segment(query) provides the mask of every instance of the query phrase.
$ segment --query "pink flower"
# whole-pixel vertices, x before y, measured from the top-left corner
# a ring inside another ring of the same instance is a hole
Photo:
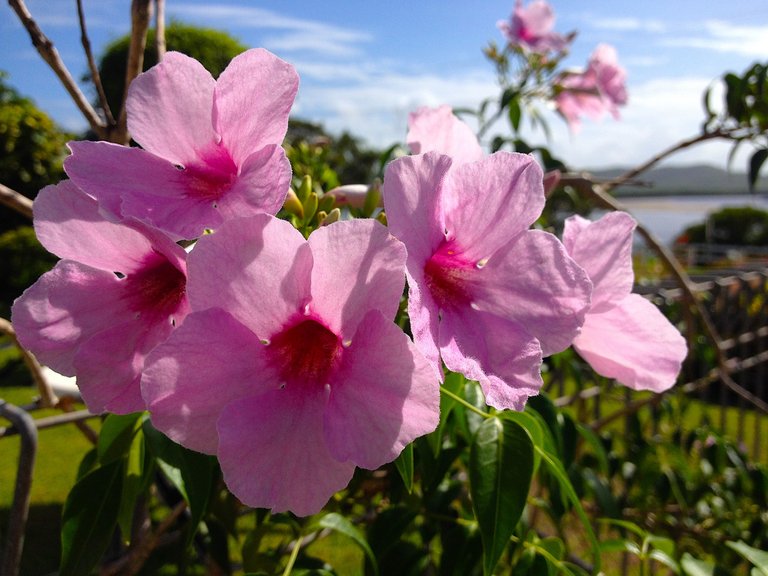
[[[528,6],[524,8],[521,0],[517,0],[513,13],[509,21],[499,21],[498,26],[511,46],[520,48],[534,53],[545,54],[551,51],[560,52],[568,46],[570,39],[552,31],[555,21],[554,11],[545,0],[533,0]]]
[[[382,189],[390,231],[404,242],[408,250],[409,314],[414,340],[441,377],[441,357],[447,368],[480,382],[489,405],[499,408],[522,409],[528,396],[537,394],[541,385],[540,366],[542,355],[553,354],[569,346],[583,321],[588,306],[591,284],[584,271],[569,258],[560,242],[551,234],[529,228],[541,213],[544,201],[541,169],[530,156],[499,151],[476,162],[453,166],[450,157],[431,152],[422,155],[399,158],[388,165]]]
[[[453,114],[451,106],[443,105],[437,108],[422,107],[409,115],[408,125],[409,129],[406,141],[413,154],[419,154],[431,151],[435,151],[451,156],[455,163],[476,161],[482,158],[484,154],[476,136],[468,125]]]
[[[615,119],[619,118],[618,107],[627,104],[626,79],[626,71],[619,66],[615,49],[610,46],[601,44],[595,50],[590,58],[587,70],[583,72],[569,72],[562,75],[558,82],[559,91],[554,100],[557,110],[566,120],[573,131],[578,131],[580,127],[580,116],[585,115],[594,120],[599,119],[606,111],[611,113]]]
[[[71,142],[72,153],[65,164],[68,175],[81,188],[98,199],[101,205],[114,214],[143,220],[180,238],[195,238],[206,228],[218,228],[225,219],[263,212],[273,214],[280,210],[290,184],[291,169],[281,145],[287,129],[288,115],[297,91],[298,77],[293,67],[263,49],[253,49],[235,57],[217,81],[196,61],[179,53],[168,53],[162,62],[134,80],[129,89],[127,105],[129,131],[143,149],[126,147],[102,142]]]
[[[574,349],[600,374],[616,380],[633,389],[660,392],[670,388],[675,382],[687,352],[685,340],[678,331],[651,302],[639,295],[631,293],[634,279],[631,256],[633,233],[636,223],[627,213],[613,212],[592,223],[576,215],[565,221],[564,243],[571,257],[587,271],[594,285],[591,305],[581,332],[573,342]]]
[[[166,339],[188,312],[186,293],[186,252],[165,235],[138,222],[112,223],[100,214],[96,201],[81,191],[70,180],[41,190],[34,204],[35,231],[42,244],[62,260],[17,299],[12,307],[12,322],[22,345],[34,353],[43,364],[64,375],[77,377],[77,383],[88,408],[94,412],[128,413],[144,409],[139,383],[145,356],[158,344]]]
[[[394,321],[404,285],[405,248],[374,220],[341,221],[316,230],[307,241],[287,222],[265,215],[229,221],[215,233],[201,238],[189,257],[190,279],[188,290],[193,311],[182,326],[151,355],[142,382],[153,423],[173,439],[194,450],[218,455],[228,488],[247,505],[306,515],[318,512],[332,494],[346,486],[356,466],[374,469],[394,459],[410,441],[436,428],[439,415],[439,389],[431,368]]]

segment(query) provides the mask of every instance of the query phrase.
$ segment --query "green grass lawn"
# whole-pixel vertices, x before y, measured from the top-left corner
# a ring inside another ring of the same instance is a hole
[[[29,514],[21,570],[21,574],[37,575],[51,573],[57,569],[60,551],[59,537],[62,504],[75,481],[79,461],[92,445],[72,423],[61,426],[40,430],[38,436],[38,449],[35,462]],[[3,464],[0,468],[0,542],[5,542],[9,509],[12,501],[16,477],[16,468],[20,446],[20,436],[0,437],[0,460]],[[16,405],[24,405],[32,402],[37,393],[35,388],[26,387],[0,387],[0,398]],[[61,413],[58,409],[33,411],[35,419]],[[0,417],[0,425],[9,426],[8,422]],[[98,419],[88,421],[93,426],[98,425]]]

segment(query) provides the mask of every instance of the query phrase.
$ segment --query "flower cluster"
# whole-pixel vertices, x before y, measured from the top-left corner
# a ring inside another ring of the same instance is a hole
[[[592,224],[571,220],[563,243],[550,233],[531,228],[544,207],[544,175],[532,156],[503,152],[486,156],[468,127],[443,108],[413,114],[408,141],[415,155],[395,159],[386,169],[383,194],[389,229],[372,219],[346,219],[318,228],[307,239],[287,221],[275,217],[289,191],[291,172],[281,145],[299,81],[293,67],[264,50],[251,50],[235,58],[217,81],[192,59],[175,53],[132,83],[128,98],[129,127],[140,149],[101,143],[74,142],[65,165],[70,180],[43,190],[35,204],[35,228],[44,246],[63,259],[14,303],[13,320],[21,343],[58,372],[75,377],[90,410],[124,413],[147,409],[155,426],[181,445],[218,457],[228,488],[247,505],[306,515],[318,512],[332,495],[349,483],[356,466],[374,469],[394,460],[411,441],[437,428],[443,367],[479,382],[491,407],[519,409],[541,388],[541,358],[573,345],[599,371],[637,388],[661,389],[672,384],[686,349],[675,330],[643,299],[631,294],[631,220],[621,215]],[[411,340],[398,316],[407,278]],[[663,343],[645,357],[647,330],[664,334]],[[606,338],[625,341],[615,348]]]
[[[625,84],[626,72],[618,63],[616,50],[609,45],[601,44],[595,49],[590,58],[586,70],[565,72],[560,77],[556,85],[557,93],[554,100],[557,110],[566,120],[573,131],[580,129],[580,116],[585,115],[592,119],[599,119],[606,112],[619,119],[619,107],[626,105],[628,99]]]

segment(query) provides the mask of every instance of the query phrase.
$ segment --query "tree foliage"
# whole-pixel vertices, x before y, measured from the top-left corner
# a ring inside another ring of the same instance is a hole
[[[168,51],[178,51],[196,59],[215,77],[223,71],[233,57],[247,49],[245,45],[225,32],[212,29],[193,26],[173,21],[166,29],[166,43]],[[125,35],[107,46],[99,64],[99,71],[108,103],[114,114],[119,110],[125,89],[125,73],[130,40],[129,36]],[[144,54],[144,71],[157,63],[157,55],[154,29],[148,32],[147,45]]]
[[[768,211],[761,210],[753,207],[746,206],[744,207],[727,207],[711,214],[706,221],[689,227],[678,237],[677,242],[698,243],[708,243],[722,245],[753,246],[768,246]]]
[[[0,182],[30,198],[34,198],[37,193],[42,187],[60,180],[64,175],[62,163],[67,151],[65,145],[70,135],[62,131],[48,115],[37,107],[32,100],[21,95],[7,83],[5,74],[0,71]],[[0,233],[29,222],[24,218],[4,208],[0,210]]]

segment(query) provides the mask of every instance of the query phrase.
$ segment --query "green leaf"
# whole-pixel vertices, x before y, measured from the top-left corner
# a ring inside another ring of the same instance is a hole
[[[754,565],[760,572],[764,576],[768,576],[768,552],[754,548],[741,541],[735,542],[727,540],[726,545],[735,551]]]
[[[491,418],[485,420],[478,429],[471,447],[469,472],[470,490],[483,544],[483,568],[486,575],[492,573],[512,535],[525,507],[534,467],[533,444],[526,430],[517,423],[507,419]]]
[[[768,148],[761,148],[754,152],[750,159],[748,179],[750,192],[753,192],[759,175],[759,172],[763,164],[768,157]]]
[[[457,403],[453,398],[446,394],[441,394],[440,399],[440,418],[438,426],[436,430],[427,436],[434,455],[437,456],[442,445],[443,434],[447,420]],[[456,395],[460,396],[466,381],[464,376],[450,371],[446,376],[442,387]]]
[[[519,99],[515,98],[509,102],[508,111],[508,115],[512,128],[516,134],[519,130],[522,116],[522,112]]]
[[[125,460],[118,459],[92,471],[79,479],[70,492],[64,505],[62,520],[62,554],[59,572],[61,576],[80,576],[91,573],[108,547],[117,524],[125,465]]]
[[[147,417],[144,413],[139,412],[125,415],[109,414],[103,421],[99,435],[97,445],[97,449],[100,463],[103,465],[126,455],[132,444],[134,435],[137,429],[137,424],[142,417]]]
[[[550,472],[557,480],[565,496],[570,500],[586,531],[587,537],[591,546],[595,571],[597,574],[601,569],[601,561],[600,557],[599,544],[589,519],[569,479],[567,474],[559,460],[553,455],[544,451],[538,447],[534,449],[540,453],[543,461],[547,466]]]
[[[413,488],[414,468],[413,445],[412,443],[406,446],[395,461],[396,467],[402,479],[408,493],[411,493]]]
[[[153,462],[145,448],[144,434],[140,432],[134,436],[126,457],[126,471],[123,483],[118,522],[124,542],[129,545],[135,507],[138,497],[148,489],[152,479],[152,473],[154,469]]]
[[[375,574],[378,574],[378,564],[376,558],[364,536],[349,520],[337,513],[329,513],[319,519],[318,525],[323,528],[327,528],[338,532],[348,537],[352,540],[362,549],[372,566]]]
[[[716,566],[706,561],[694,558],[692,555],[686,552],[681,559],[681,566],[685,575],[690,576],[715,576],[716,572]]]
[[[158,464],[161,469],[181,493],[189,505],[191,516],[191,523],[193,528],[189,533],[190,539],[207,509],[212,489],[218,468],[215,458],[211,456],[192,451],[175,443],[153,427],[149,418],[143,424],[143,430],[149,450],[159,459]]]

